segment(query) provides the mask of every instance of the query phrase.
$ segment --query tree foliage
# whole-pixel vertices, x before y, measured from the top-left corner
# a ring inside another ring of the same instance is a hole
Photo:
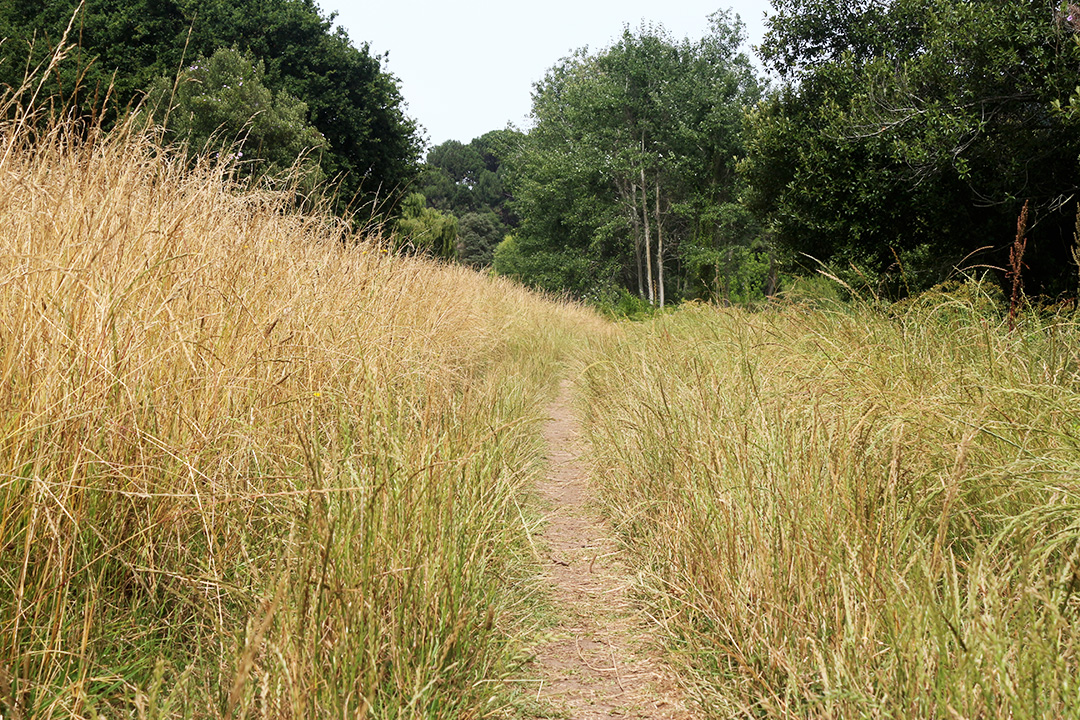
[[[394,225],[394,235],[398,249],[446,258],[455,258],[457,234],[457,219],[452,215],[427,207],[424,196],[420,193],[410,193],[403,202],[400,216]]]
[[[502,241],[506,234],[506,228],[493,212],[474,213],[464,214],[458,221],[458,233],[456,243],[456,256],[463,263],[479,268],[492,266],[495,247]]]
[[[429,207],[457,218],[459,231],[456,241],[456,257],[464,263],[480,268],[492,265],[494,248],[518,223],[508,204],[510,196],[506,181],[507,166],[504,160],[520,140],[521,134],[514,130],[496,130],[474,139],[469,144],[451,140],[434,147],[429,152],[417,184],[418,191],[423,194]]]
[[[286,176],[297,170],[308,177],[309,181],[318,181],[319,151],[326,147],[326,141],[315,128],[306,123],[307,109],[305,104],[283,91],[273,92],[264,85],[265,72],[263,63],[233,49],[221,48],[209,58],[201,57],[181,71],[175,81],[163,76],[150,89],[149,100],[160,123],[168,128],[170,140],[184,144],[193,153],[234,151],[242,160],[237,166],[248,173]]]
[[[1080,118],[1054,110],[1080,83],[1080,54],[1072,36],[1076,30],[1055,0],[776,0],[762,54],[771,68],[790,82],[754,109],[749,121],[745,170],[751,210],[773,229],[780,246],[843,267],[855,266],[884,287],[903,291],[941,281],[957,264],[1004,266],[1020,207],[1029,200],[1035,211],[1028,257],[1029,288],[1045,292],[1061,291],[1079,182]]]
[[[58,43],[71,19],[75,17],[69,41],[78,45],[45,86],[54,103],[97,113],[107,89],[113,97],[110,113],[136,102],[161,76],[173,77],[198,57],[210,58],[219,48],[233,48],[263,64],[263,84],[278,98],[283,92],[307,105],[305,121],[326,138],[321,168],[338,186],[341,206],[395,198],[416,175],[421,144],[415,122],[406,116],[396,78],[382,70],[383,57],[371,54],[368,45],[354,46],[341,28],[333,29],[333,16],[323,16],[313,0],[133,0],[121,3],[110,0],[86,0],[77,15],[78,0],[8,0],[0,5],[0,25],[8,34],[2,50],[5,62],[0,63],[0,84],[19,85],[29,57],[30,65],[41,63]]]
[[[686,262],[706,250],[742,240],[728,235],[711,210],[736,198],[735,160],[741,152],[740,125],[743,105],[757,97],[758,85],[748,59],[740,51],[742,24],[726,12],[713,15],[710,35],[698,41],[674,41],[662,28],[644,27],[635,33],[627,29],[618,43],[595,55],[582,50],[553,67],[534,90],[533,111],[535,125],[524,142],[513,177],[515,207],[523,222],[515,240],[519,254],[533,258],[536,284],[586,295],[606,287],[625,287],[661,307],[672,290],[683,296],[717,291],[716,277],[702,271],[706,264]]]

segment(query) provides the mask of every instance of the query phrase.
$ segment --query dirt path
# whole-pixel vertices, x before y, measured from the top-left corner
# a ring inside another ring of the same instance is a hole
[[[658,659],[657,645],[649,624],[630,603],[629,591],[636,579],[623,561],[610,529],[592,505],[587,470],[581,462],[578,429],[570,408],[568,383],[564,382],[558,398],[549,410],[551,416],[544,433],[549,449],[549,472],[537,489],[547,508],[546,524],[539,543],[546,577],[559,618],[542,643],[534,648],[536,669],[543,680],[537,696],[570,720],[592,720],[602,718],[688,719],[693,717],[685,708],[676,683]]]

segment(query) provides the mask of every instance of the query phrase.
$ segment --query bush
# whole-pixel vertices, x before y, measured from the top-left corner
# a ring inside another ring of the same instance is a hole
[[[262,62],[234,49],[221,48],[209,58],[201,57],[183,70],[174,81],[161,77],[149,91],[149,99],[155,109],[155,119],[166,128],[167,138],[185,145],[191,155],[220,154],[228,161],[237,160],[242,174],[287,177],[299,170],[309,185],[323,178],[319,163],[319,152],[327,147],[327,142],[317,130],[306,122],[307,105],[284,91],[273,92],[264,85],[265,68]]]

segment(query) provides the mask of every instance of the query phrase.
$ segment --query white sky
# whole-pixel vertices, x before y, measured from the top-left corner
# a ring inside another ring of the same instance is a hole
[[[733,8],[745,23],[750,44],[758,44],[763,32],[763,16],[769,8],[768,0],[622,0],[598,3],[592,0],[549,0],[525,3],[490,0],[318,0],[324,13],[338,12],[337,23],[347,31],[355,46],[368,42],[374,54],[391,53],[385,68],[399,79],[408,114],[419,122],[432,145],[451,139],[467,142],[489,131],[506,127],[508,123],[527,129],[532,87],[554,63],[582,46],[596,52],[611,45],[621,34],[625,24],[637,29],[643,21],[662,25],[676,38],[704,36],[708,28],[707,16],[720,9]]]

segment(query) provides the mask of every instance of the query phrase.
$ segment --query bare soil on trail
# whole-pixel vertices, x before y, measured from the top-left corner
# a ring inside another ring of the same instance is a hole
[[[545,576],[558,617],[555,625],[548,628],[542,642],[533,647],[535,669],[542,679],[537,697],[559,714],[548,716],[582,720],[609,718],[644,718],[662,720],[688,720],[693,717],[686,707],[677,683],[660,659],[658,644],[648,621],[632,603],[631,590],[637,579],[625,561],[609,527],[594,506],[586,468],[582,462],[579,430],[570,408],[570,385],[564,382],[557,400],[549,407],[550,419],[543,432],[548,445],[549,470],[537,489],[547,513],[538,544]]]

